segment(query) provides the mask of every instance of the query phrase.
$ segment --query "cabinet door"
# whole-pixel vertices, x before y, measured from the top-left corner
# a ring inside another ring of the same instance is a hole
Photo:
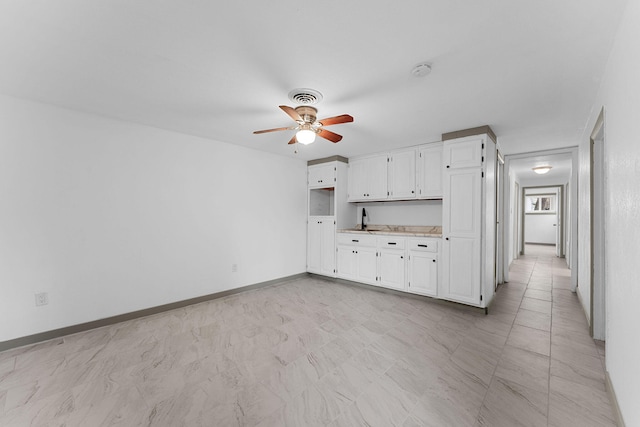
[[[366,190],[367,195],[366,199],[371,200],[382,200],[386,199],[388,190],[387,186],[388,178],[387,174],[388,158],[386,154],[368,158],[366,164],[367,171]]]
[[[356,248],[351,246],[338,246],[336,259],[337,269],[337,277],[348,280],[357,280],[357,257]]]
[[[481,271],[480,258],[480,239],[475,238],[455,237],[449,237],[443,244],[443,272],[441,297],[454,301],[476,305],[480,304]]]
[[[336,167],[334,163],[327,163],[310,166],[308,168],[308,187],[318,187],[333,186],[335,185]]]
[[[379,259],[379,284],[383,286],[399,290],[405,290],[405,252],[402,250],[397,250],[381,249]]]
[[[438,276],[437,255],[433,253],[418,251],[410,251],[408,265],[408,290],[411,292],[429,296],[437,296],[438,292]]]
[[[417,198],[443,198],[442,174],[443,166],[443,145],[439,143],[424,147],[419,150],[417,165]]]
[[[473,139],[460,141],[446,141],[443,145],[443,157],[445,169],[453,169],[473,167],[478,167],[482,166],[482,153],[484,138]]]
[[[349,161],[348,182],[348,201],[358,201],[367,199],[367,191],[366,187],[368,170],[366,160],[362,159]]]
[[[444,175],[445,179],[443,197],[443,221],[442,228],[444,237],[456,237],[481,238],[481,198],[482,172],[480,168],[466,168],[468,169],[450,170],[446,171]]]
[[[357,258],[357,280],[365,283],[376,284],[377,270],[377,263],[376,248],[367,248],[359,247],[356,248]]]
[[[405,150],[393,152],[389,157],[388,176],[389,197],[393,199],[412,199],[416,197],[416,149]]]
[[[463,169],[446,170],[444,174],[443,219],[443,271],[440,297],[457,301],[476,305],[480,303],[481,269],[480,259],[481,251],[481,187],[482,181],[481,168],[467,168]]]
[[[335,259],[336,255],[335,244],[335,233],[336,229],[335,222],[332,217],[331,219],[325,219],[321,220],[321,263],[320,268],[323,275],[335,277]]]
[[[310,217],[308,221],[307,257],[307,271],[320,274],[322,269],[322,225],[320,220],[316,218]]]

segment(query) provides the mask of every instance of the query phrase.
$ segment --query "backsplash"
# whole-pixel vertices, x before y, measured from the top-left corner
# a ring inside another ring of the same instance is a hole
[[[357,203],[356,215],[357,217],[354,222],[357,224],[362,224],[362,208],[365,208],[367,215],[365,223],[370,224],[394,224],[398,226],[442,226],[442,200],[421,200],[419,201],[403,201],[379,202]]]

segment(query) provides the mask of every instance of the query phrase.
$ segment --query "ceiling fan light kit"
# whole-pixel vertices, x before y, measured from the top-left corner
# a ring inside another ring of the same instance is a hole
[[[309,129],[300,129],[296,134],[296,139],[300,144],[307,145],[313,143],[315,140],[316,134],[313,130]]]

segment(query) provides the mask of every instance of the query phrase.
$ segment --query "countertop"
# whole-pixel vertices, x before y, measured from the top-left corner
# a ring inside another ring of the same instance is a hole
[[[429,237],[442,238],[442,226],[406,226],[384,225],[367,225],[364,231],[359,224],[355,228],[347,229],[340,229],[336,232],[343,233],[355,233],[377,235],[399,235],[417,237]]]

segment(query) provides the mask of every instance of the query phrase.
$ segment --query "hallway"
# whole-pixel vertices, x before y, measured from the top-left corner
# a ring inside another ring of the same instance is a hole
[[[482,425],[517,425],[517,420],[527,418],[532,425],[546,425],[542,416],[538,422],[533,422],[536,416],[547,412],[548,426],[615,426],[615,420],[605,386],[604,361],[604,343],[593,340],[590,336],[584,313],[576,295],[570,291],[570,273],[564,259],[555,257],[555,246],[527,245],[524,256],[513,262],[510,271],[510,281],[498,291],[494,312],[517,313],[489,392],[495,389],[497,402],[503,401],[501,405],[496,404],[493,413],[487,410],[487,402],[492,402],[491,398],[486,398],[480,420]],[[514,389],[513,383],[520,385],[522,389]],[[541,413],[536,414],[533,408],[541,409]],[[510,374],[507,366],[514,368]]]

